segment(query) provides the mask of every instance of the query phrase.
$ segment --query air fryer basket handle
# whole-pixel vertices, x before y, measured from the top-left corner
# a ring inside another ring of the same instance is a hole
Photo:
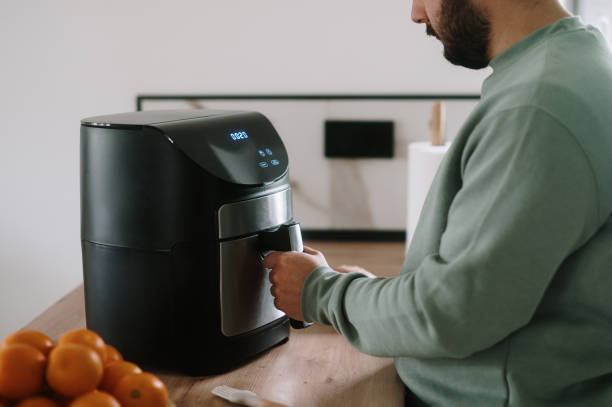
[[[259,242],[262,253],[268,252],[272,250],[279,251],[292,251],[303,252],[303,244],[300,226],[298,222],[293,221],[282,225],[276,230],[269,232],[264,232],[259,235]],[[311,322],[300,321],[290,318],[290,325],[295,329],[303,329],[314,324]]]

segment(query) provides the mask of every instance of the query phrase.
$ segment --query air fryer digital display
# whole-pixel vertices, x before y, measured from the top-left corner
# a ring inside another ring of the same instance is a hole
[[[238,142],[246,140],[249,138],[247,133],[244,131],[236,131],[238,132],[234,132],[230,133],[230,139],[234,142]]]
[[[258,146],[256,155],[255,160],[258,167],[263,169],[268,168],[272,168],[280,165],[280,161],[274,156],[274,152],[270,147],[266,146]],[[229,137],[228,138],[233,146],[238,146],[244,143],[249,143],[249,135],[247,131],[234,131],[229,133]]]
[[[286,151],[280,138],[271,124],[262,114],[245,113],[230,116],[209,117],[198,125],[193,121],[168,123],[163,125],[164,129],[177,146],[199,165],[216,176],[230,182],[239,184],[258,185],[273,182],[285,174],[287,170],[288,160]]]

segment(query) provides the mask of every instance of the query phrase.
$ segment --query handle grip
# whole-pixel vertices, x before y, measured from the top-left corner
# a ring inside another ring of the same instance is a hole
[[[300,226],[299,223],[294,221],[280,226],[276,231],[264,232],[259,235],[259,242],[260,250],[264,253],[271,250],[280,251],[292,251],[303,252],[303,244]],[[293,329],[304,329],[314,324],[311,322],[300,321],[290,318],[290,324]]]
[[[290,326],[295,329],[302,329],[307,328],[313,325],[313,322],[309,322],[297,320],[290,318]]]

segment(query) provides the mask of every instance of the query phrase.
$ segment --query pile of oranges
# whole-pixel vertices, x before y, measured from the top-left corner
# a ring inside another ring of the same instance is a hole
[[[166,407],[168,403],[168,393],[163,383],[153,375],[142,371],[137,365],[123,360],[122,356],[114,347],[107,345],[99,335],[88,329],[78,329],[67,332],[60,337],[56,344],[44,333],[33,330],[24,330],[16,332],[6,338],[0,344],[0,407]]]

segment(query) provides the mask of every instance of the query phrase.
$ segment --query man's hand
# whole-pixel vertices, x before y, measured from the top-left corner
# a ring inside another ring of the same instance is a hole
[[[325,258],[322,253],[309,247],[304,246],[304,252],[272,252],[264,258],[264,267],[272,269],[269,275],[269,279],[272,284],[270,291],[275,298],[274,305],[280,310],[284,312],[290,317],[297,320],[303,321],[300,302],[303,285],[306,278],[316,267],[328,265]]]

